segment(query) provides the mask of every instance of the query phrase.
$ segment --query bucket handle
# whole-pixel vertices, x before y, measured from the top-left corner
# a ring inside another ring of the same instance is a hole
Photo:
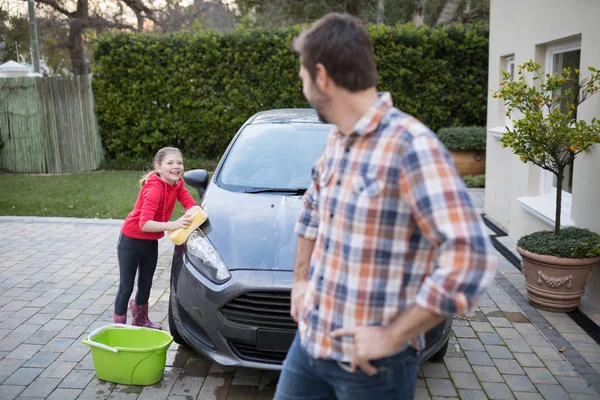
[[[125,328],[135,330],[141,329],[141,327],[133,326],[122,324],[112,324],[103,326],[96,329],[92,332],[84,339],[82,341],[83,344],[100,348],[110,351],[114,353],[118,353],[118,349],[104,344],[93,341],[91,338],[110,328],[116,327],[119,328]]]

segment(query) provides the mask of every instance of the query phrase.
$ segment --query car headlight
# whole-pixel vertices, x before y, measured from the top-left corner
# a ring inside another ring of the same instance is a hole
[[[200,273],[213,282],[217,284],[222,284],[230,279],[231,275],[227,267],[212,244],[208,240],[202,231],[196,230],[190,234],[186,244],[186,255],[190,262]]]

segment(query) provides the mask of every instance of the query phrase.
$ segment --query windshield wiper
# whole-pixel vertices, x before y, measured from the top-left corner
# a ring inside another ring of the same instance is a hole
[[[278,193],[288,193],[292,194],[301,195],[305,193],[307,189],[308,188],[254,188],[250,189],[247,189],[242,192],[247,193],[253,193],[251,194],[260,193],[267,193],[271,192]]]

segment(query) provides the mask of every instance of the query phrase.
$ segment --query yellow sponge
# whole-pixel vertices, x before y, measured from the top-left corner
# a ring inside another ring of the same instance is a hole
[[[180,245],[184,243],[187,239],[190,233],[192,232],[205,222],[207,218],[206,212],[199,206],[194,206],[187,210],[185,214],[191,216],[191,224],[186,228],[181,228],[168,232],[168,236],[176,245]]]

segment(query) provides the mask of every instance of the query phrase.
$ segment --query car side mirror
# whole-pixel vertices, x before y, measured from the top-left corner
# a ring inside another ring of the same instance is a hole
[[[208,185],[209,178],[207,170],[201,169],[193,169],[195,170],[186,171],[183,176],[184,181],[189,185],[196,189],[200,198],[202,198],[206,189]]]

